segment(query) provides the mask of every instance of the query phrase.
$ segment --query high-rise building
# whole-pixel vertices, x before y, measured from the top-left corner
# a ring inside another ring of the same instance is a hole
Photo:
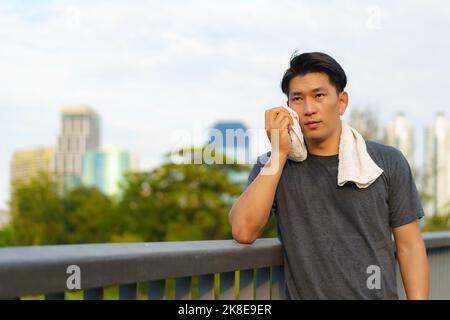
[[[425,184],[425,192],[430,198],[426,205],[426,210],[429,215],[442,214],[448,213],[448,207],[450,200],[450,124],[443,112],[437,114],[433,124],[427,127],[425,133],[426,137],[425,156],[426,175]]]
[[[208,134],[208,145],[214,145],[215,150],[225,154],[236,163],[250,163],[250,138],[248,129],[242,122],[236,121],[219,121],[210,130]]]
[[[241,164],[251,164],[250,143],[250,136],[249,131],[243,123],[238,121],[219,121],[209,130],[207,144],[213,147],[216,152],[222,153],[227,156],[227,161],[229,162]],[[230,178],[234,183],[243,184],[247,181],[248,172],[238,172],[230,171]]]
[[[111,196],[120,194],[119,183],[123,181],[125,172],[137,170],[137,158],[129,152],[110,147],[107,148],[88,150],[84,153],[83,160],[83,168],[82,183],[86,186],[95,186],[104,193]]]
[[[52,171],[53,164],[54,158],[54,152],[55,152],[53,147],[46,148],[38,148],[26,150],[15,151],[13,154],[10,167],[10,179],[12,184],[15,180],[24,181],[28,181],[29,179],[37,176],[39,172],[43,172],[47,173]]]
[[[83,155],[86,150],[98,148],[100,144],[100,129],[99,118],[96,112],[88,106],[84,105],[78,106],[67,106],[62,109],[61,114],[61,123],[60,132],[57,141],[55,159],[55,170],[59,177],[63,178],[63,184],[66,190],[68,190],[81,185],[82,174],[83,170],[82,165]]]
[[[409,163],[412,169],[414,167],[414,160],[413,147],[414,143],[413,136],[413,131],[412,127],[408,122],[404,114],[405,113],[398,113],[392,121],[385,126],[384,133],[384,143],[392,146],[400,150],[403,154]]]

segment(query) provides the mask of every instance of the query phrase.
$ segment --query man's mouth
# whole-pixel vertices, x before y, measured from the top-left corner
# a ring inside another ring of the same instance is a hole
[[[318,127],[320,125],[321,121],[308,121],[306,124],[306,126],[310,129],[314,129]]]

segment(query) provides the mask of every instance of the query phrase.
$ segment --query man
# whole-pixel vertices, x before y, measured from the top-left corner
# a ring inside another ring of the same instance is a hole
[[[398,299],[396,282],[395,255],[392,239],[393,233],[401,274],[408,299],[428,299],[428,265],[425,247],[420,231],[418,220],[424,215],[422,207],[409,165],[402,153],[396,149],[365,139],[367,152],[383,172],[369,187],[359,189],[352,181],[337,187],[339,143],[342,126],[340,116],[344,115],[348,102],[348,93],[344,90],[347,80],[344,70],[332,57],[319,52],[294,55],[280,85],[288,99],[287,103],[298,115],[308,154],[306,159],[300,163],[287,159],[291,147],[290,130],[293,120],[287,109],[281,106],[265,110],[265,128],[272,147],[270,152],[259,157],[250,174],[247,187],[230,211],[229,218],[234,239],[241,243],[252,244],[264,229],[271,213],[275,215],[277,222],[278,236],[284,248],[284,265],[286,284],[286,299]]]

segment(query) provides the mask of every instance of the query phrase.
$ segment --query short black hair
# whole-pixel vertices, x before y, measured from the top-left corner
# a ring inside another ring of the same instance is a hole
[[[291,79],[298,75],[302,76],[311,72],[325,72],[329,77],[330,83],[336,88],[336,92],[339,93],[343,91],[347,83],[346,75],[342,67],[330,56],[321,52],[311,52],[298,55],[295,52],[290,61],[290,66],[286,71],[281,82],[281,88],[283,93],[289,98],[289,83]]]

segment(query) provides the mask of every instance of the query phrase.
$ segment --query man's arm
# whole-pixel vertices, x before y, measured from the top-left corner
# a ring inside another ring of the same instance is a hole
[[[269,218],[277,187],[287,156],[276,153],[272,153],[270,158],[261,170],[261,171],[255,179],[240,196],[231,209],[229,213],[229,221],[232,228],[232,234],[234,239],[240,243],[249,244],[253,243],[258,237],[267,223]]]
[[[250,244],[254,242],[261,233],[269,218],[277,187],[279,181],[291,146],[291,141],[289,133],[290,127],[293,123],[292,117],[288,111],[282,107],[271,108],[265,111],[265,129],[272,146],[271,157],[261,170],[259,174],[240,196],[229,212],[229,222],[232,228],[232,234],[234,239],[241,243]]]
[[[408,300],[428,299],[429,293],[429,278],[428,263],[425,245],[421,235],[418,219],[412,222],[392,229],[394,235],[397,251],[397,256],[400,268],[402,278],[407,298]]]

